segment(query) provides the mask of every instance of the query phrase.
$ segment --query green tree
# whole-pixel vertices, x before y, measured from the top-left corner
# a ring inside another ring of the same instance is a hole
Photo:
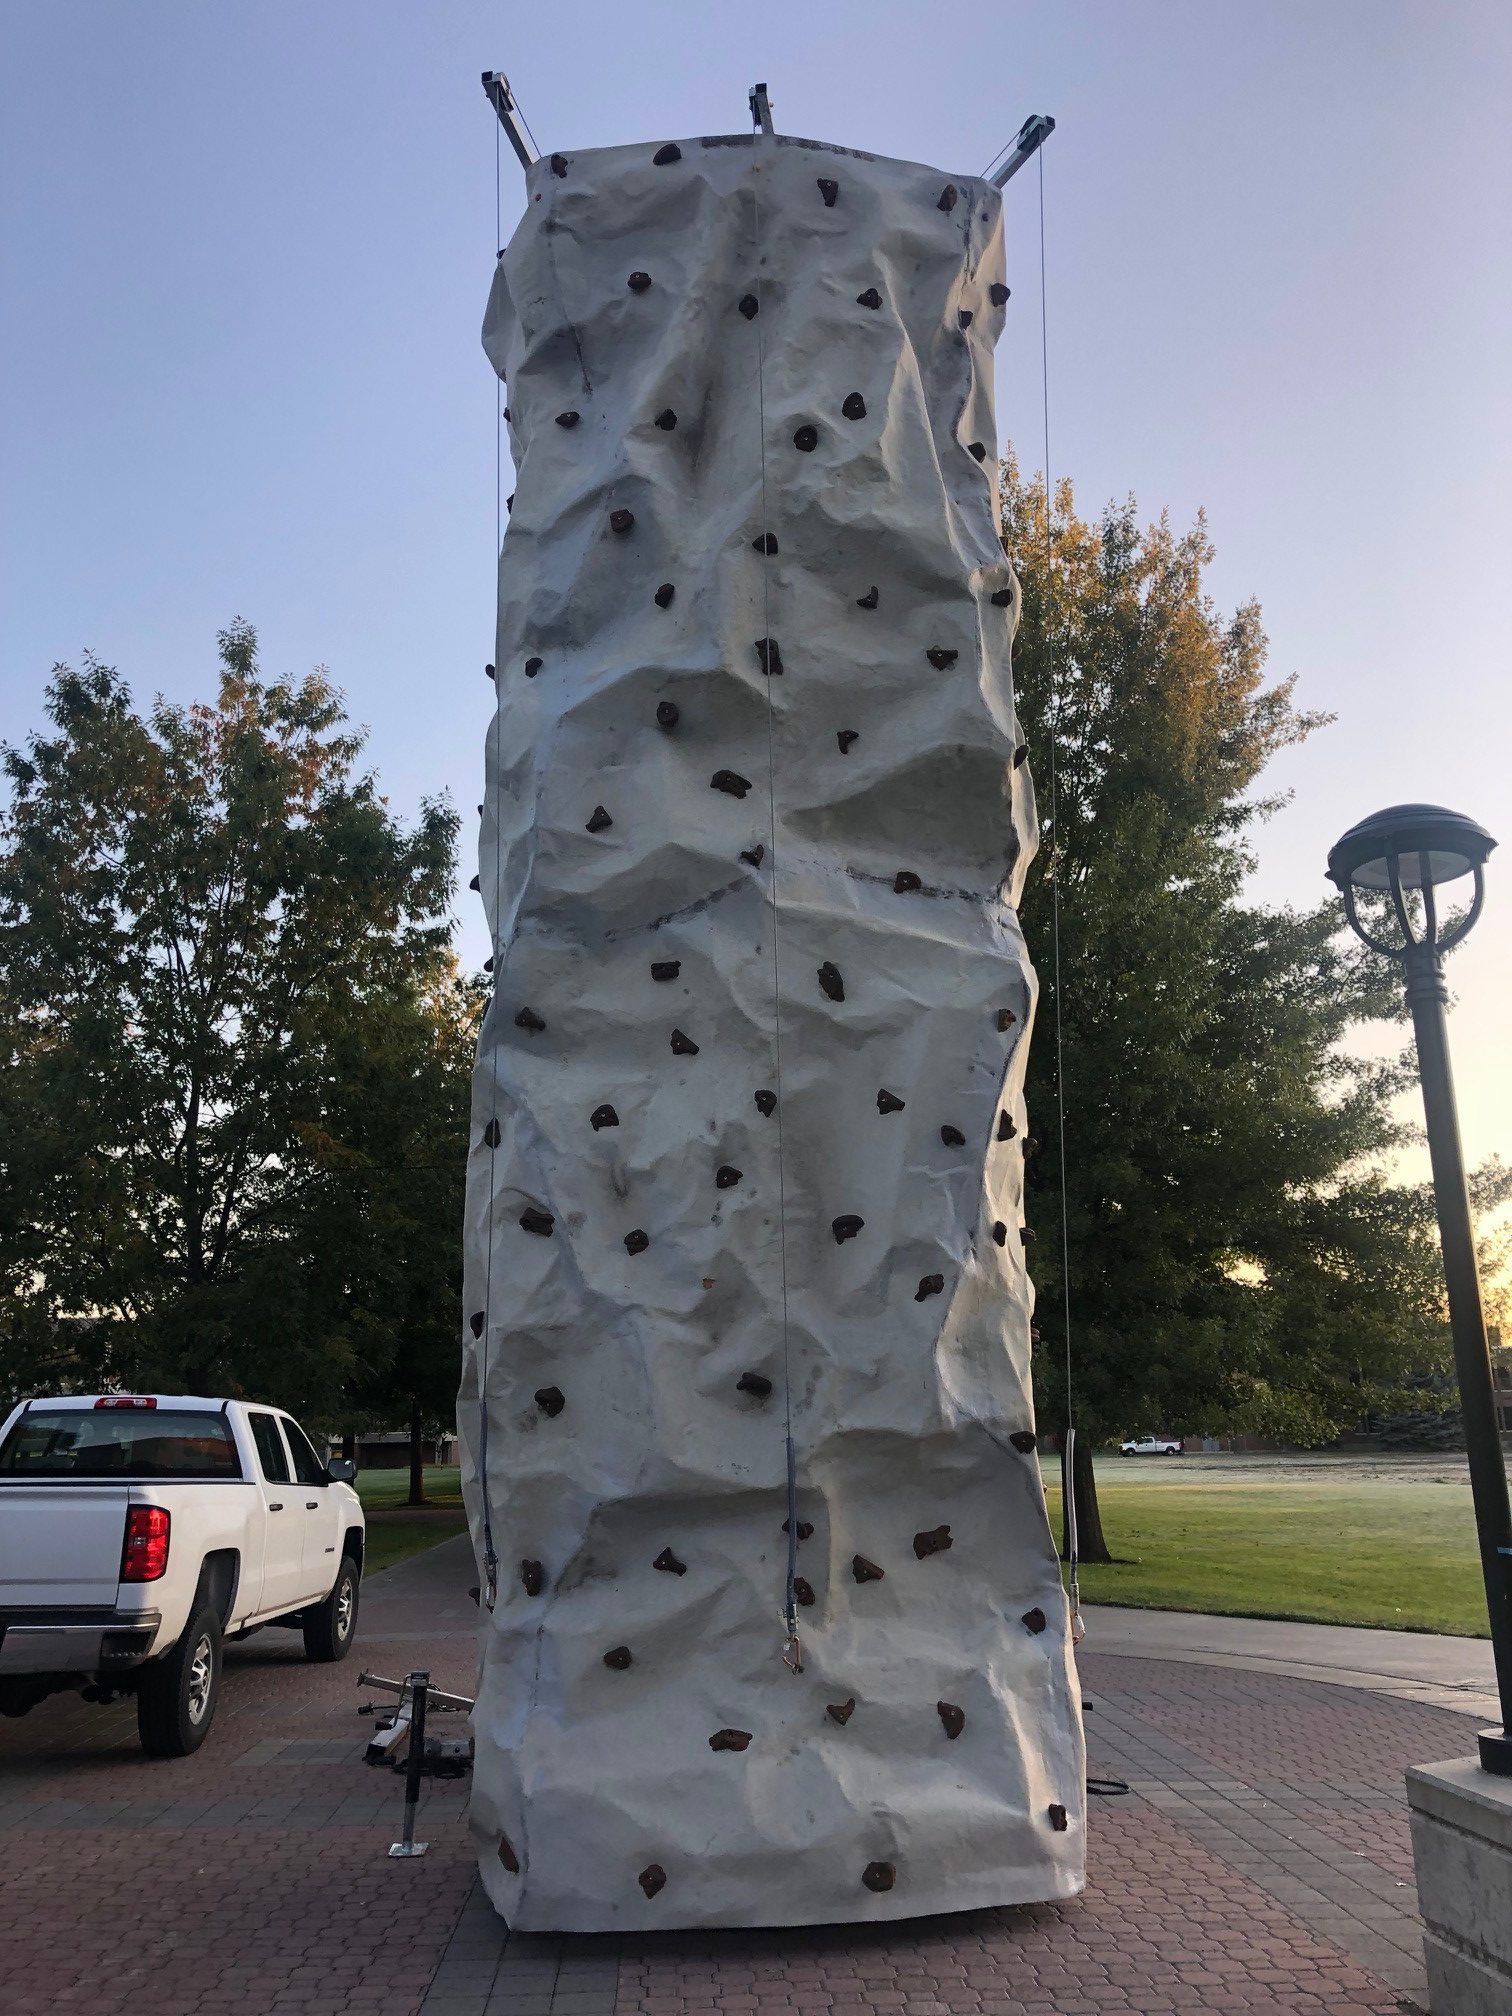
[[[1057,1433],[1066,1426],[1062,1208],[1069,1258],[1072,1382],[1078,1437],[1076,1500],[1085,1558],[1107,1558],[1092,1485],[1091,1445],[1130,1432],[1240,1430],[1316,1442],[1379,1406],[1413,1374],[1447,1362],[1441,1282],[1430,1207],[1423,1191],[1394,1187],[1383,1173],[1404,1137],[1390,1102],[1409,1077],[1408,1062],[1361,1061],[1340,1047],[1354,1024],[1403,1018],[1395,976],[1345,934],[1334,902],[1303,911],[1266,907],[1246,897],[1251,832],[1281,801],[1254,791],[1271,756],[1325,724],[1294,706],[1294,680],[1265,684],[1266,643],[1256,604],[1221,617],[1202,586],[1212,551],[1203,520],[1183,535],[1138,523],[1133,502],[1108,508],[1095,526],[1078,517],[1070,484],[1059,485],[1047,529],[1045,490],[1006,461],[1002,474],[1002,534],[1024,582],[1014,677],[1045,833],[1021,909],[1042,992],[1029,1068],[1028,1217],[1038,1298],[1037,1398],[1042,1422]],[[1059,1174],[1051,860],[1059,879],[1060,1055],[1065,1097],[1066,1189]]]
[[[446,1152],[414,1115],[413,1059],[449,977],[448,918],[457,818],[445,803],[428,801],[412,831],[403,830],[357,763],[362,742],[325,676],[264,683],[251,627],[239,622],[221,636],[218,702],[136,713],[124,681],[97,661],[56,669],[46,695],[50,729],[2,755],[10,792],[0,826],[0,1298],[12,1387],[35,1375],[271,1397],[325,1422],[395,1349],[394,1282],[421,1236],[407,1164],[417,1154],[461,1163],[466,1124],[452,1103]],[[455,1248],[457,1214],[422,1235]]]

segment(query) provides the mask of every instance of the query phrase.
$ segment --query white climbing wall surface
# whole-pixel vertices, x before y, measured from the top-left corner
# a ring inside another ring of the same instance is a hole
[[[1037,831],[1008,664],[1018,592],[995,530],[991,361],[1006,302],[998,194],[981,181],[793,139],[754,136],[552,154],[529,169],[525,213],[495,273],[484,344],[502,379],[518,479],[503,550],[479,878],[495,941],[495,990],[477,1060],[466,1236],[466,1356],[459,1410],[473,1539],[498,1570],[483,1628],[472,1817],[489,1895],[522,1930],[781,1924],[885,1918],[1070,1896],[1084,1883],[1084,1756],[1066,1610],[1034,1452],[1023,1218],[1023,1068],[1035,987],[1014,909]],[[789,1420],[798,1518],[793,1596],[803,1670],[785,1665]]]

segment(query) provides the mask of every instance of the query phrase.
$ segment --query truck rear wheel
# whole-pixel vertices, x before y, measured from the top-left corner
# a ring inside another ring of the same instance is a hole
[[[322,1604],[306,1613],[302,1628],[306,1657],[313,1662],[332,1663],[343,1659],[351,1647],[357,1619],[360,1579],[357,1564],[349,1555],[342,1560],[334,1588]]]
[[[177,1643],[164,1657],[140,1670],[136,1688],[139,1737],[144,1751],[154,1757],[184,1757],[198,1750],[208,1732],[216,1709],[221,1676],[222,1636],[218,1615],[207,1605],[194,1613]]]

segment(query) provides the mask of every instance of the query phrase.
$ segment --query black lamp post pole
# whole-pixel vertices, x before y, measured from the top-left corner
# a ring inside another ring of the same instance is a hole
[[[1403,956],[1407,1002],[1413,1017],[1471,1485],[1485,1585],[1503,1728],[1481,1732],[1479,1740],[1482,1768],[1501,1776],[1512,1776],[1512,1511],[1501,1444],[1447,1037],[1447,990],[1440,948],[1430,943],[1408,945]]]

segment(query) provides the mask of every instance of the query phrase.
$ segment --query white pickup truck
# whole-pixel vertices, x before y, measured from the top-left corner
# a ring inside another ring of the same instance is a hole
[[[18,1716],[54,1691],[77,1690],[96,1702],[135,1693],[141,1745],[152,1756],[185,1756],[198,1748],[209,1729],[219,1690],[222,1642],[271,1624],[299,1628],[310,1660],[340,1660],[351,1646],[356,1620],[366,1527],[348,1463],[324,1461],[293,1419],[271,1407],[181,1395],[113,1395],[33,1399],[15,1407],[0,1431],[0,1712]]]

